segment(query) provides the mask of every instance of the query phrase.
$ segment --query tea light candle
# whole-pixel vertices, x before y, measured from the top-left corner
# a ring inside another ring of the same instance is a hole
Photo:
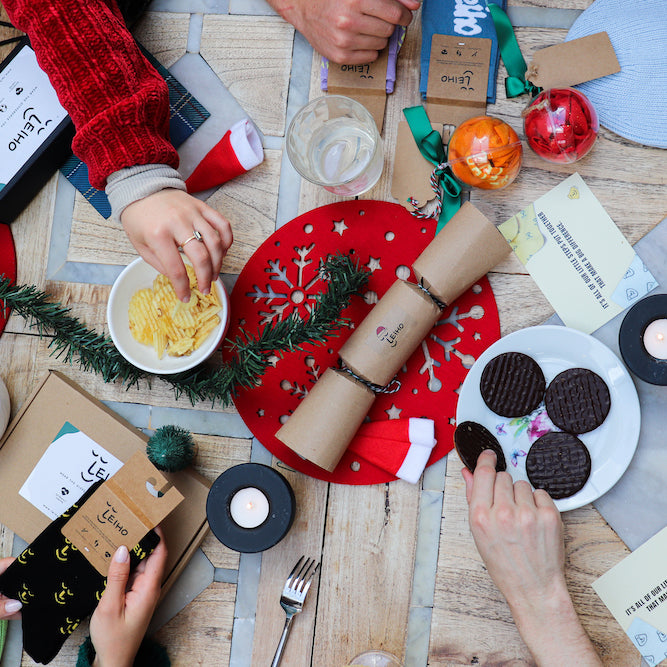
[[[254,528],[262,524],[269,514],[269,503],[267,497],[259,489],[252,487],[247,487],[236,492],[232,498],[230,504],[230,513],[233,520],[240,526],[244,528]]]
[[[643,343],[646,350],[652,357],[663,360],[667,358],[667,319],[656,319],[649,324],[646,329],[643,336]]]
[[[211,530],[220,542],[231,549],[244,553],[261,552],[277,544],[287,533],[292,524],[295,513],[295,499],[292,489],[283,475],[269,466],[253,463],[247,463],[230,468],[220,475],[213,484],[208,495],[206,507],[207,517]]]
[[[642,380],[655,385],[667,386],[667,294],[655,294],[640,300],[627,312],[620,327],[619,334],[619,346],[624,362],[632,372]]]

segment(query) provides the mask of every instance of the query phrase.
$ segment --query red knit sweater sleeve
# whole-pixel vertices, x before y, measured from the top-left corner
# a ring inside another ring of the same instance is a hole
[[[2,0],[14,25],[28,34],[42,70],[47,73],[61,103],[73,120],[76,130],[72,149],[88,166],[91,185],[104,188],[108,175],[124,167],[145,164],[165,164],[178,167],[178,156],[168,137],[169,114],[168,89],[164,80],[143,56],[126,27],[113,0]]]

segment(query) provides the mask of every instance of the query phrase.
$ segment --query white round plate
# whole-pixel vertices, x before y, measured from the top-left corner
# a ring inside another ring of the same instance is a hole
[[[140,257],[128,265],[119,275],[113,285],[107,306],[107,321],[111,337],[118,350],[130,363],[141,369],[154,374],[174,374],[193,368],[209,357],[217,348],[226,332],[229,321],[229,299],[221,279],[217,279],[216,284],[222,307],[219,316],[221,321],[200,347],[189,355],[174,357],[165,354],[161,360],[152,346],[145,345],[134,339],[129,329],[129,317],[128,310],[130,299],[135,292],[143,288],[151,288],[154,280],[159,273]]]
[[[572,329],[556,325],[543,325],[520,330],[502,338],[485,350],[471,368],[460,391],[457,409],[457,424],[467,421],[474,421],[483,425],[498,439],[506,458],[508,471],[514,480],[527,479],[525,468],[525,457],[532,443],[546,429],[559,430],[550,423],[544,409],[544,401],[529,417],[512,419],[497,415],[488,408],[482,399],[479,388],[482,371],[490,360],[503,352],[522,352],[532,357],[541,367],[548,385],[558,373],[569,368],[580,367],[589,369],[601,376],[608,386],[611,398],[610,412],[602,425],[589,433],[578,435],[590,452],[592,465],[590,477],[582,489],[572,496],[554,501],[560,511],[575,509],[595,500],[608,491],[620,478],[630,463],[638,442],[640,427],[640,408],[636,388],[626,368],[610,349],[593,337]]]

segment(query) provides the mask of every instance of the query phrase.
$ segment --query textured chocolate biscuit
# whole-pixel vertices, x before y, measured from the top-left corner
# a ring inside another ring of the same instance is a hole
[[[481,374],[480,385],[481,396],[490,410],[499,415],[507,417],[517,417],[526,415],[533,411],[540,403],[543,398],[546,384],[543,372],[535,360],[525,354],[518,352],[507,352],[497,356],[487,363]]]
[[[579,491],[589,478],[591,470],[591,459],[587,448],[577,437],[569,433],[559,432],[550,432],[537,439],[531,447],[526,458],[526,470],[528,478],[534,487],[546,490],[553,499],[559,499],[569,497]]]
[[[611,402],[609,389],[603,379],[591,370],[583,368],[573,368],[560,372],[548,386],[545,397],[545,404],[548,415],[554,424],[561,429],[570,433],[579,434],[591,431],[601,425],[609,413]]]
[[[497,458],[496,467],[496,471],[502,471],[506,470],[506,461],[501,447],[498,441],[493,434],[488,431],[485,427],[478,423],[470,421],[464,421],[455,428],[454,438],[456,449],[464,465],[473,473],[479,456],[485,449],[491,449],[496,452]]]

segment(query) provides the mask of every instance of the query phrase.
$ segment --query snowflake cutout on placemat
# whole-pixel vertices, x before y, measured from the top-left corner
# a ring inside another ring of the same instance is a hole
[[[324,346],[308,346],[304,351],[287,354],[266,371],[258,387],[242,391],[235,399],[236,406],[247,425],[260,442],[288,466],[312,476],[329,481],[356,484],[378,483],[394,479],[390,474],[354,457],[351,451],[346,452],[335,471],[329,473],[301,458],[275,438],[275,433],[327,368],[338,364],[337,352],[354,327],[397,279],[416,281],[410,266],[433,237],[435,224],[432,220],[417,220],[399,205],[373,201],[348,201],[316,209],[293,220],[275,233],[257,250],[239,276],[231,297],[231,322],[229,338],[233,339],[241,328],[250,333],[287,317],[295,311],[304,319],[311,311],[315,296],[327,288],[318,271],[328,255],[338,252],[350,253],[372,273],[363,298],[355,298],[342,315],[352,320],[350,327],[341,331]],[[483,350],[499,338],[499,325],[495,299],[485,277],[458,299],[453,307],[445,309],[431,331],[396,376],[402,385],[398,393],[378,395],[369,413],[369,419],[374,421],[415,416],[432,418],[435,423],[437,443],[430,462],[437,460],[451,450],[458,392],[468,370]]]

